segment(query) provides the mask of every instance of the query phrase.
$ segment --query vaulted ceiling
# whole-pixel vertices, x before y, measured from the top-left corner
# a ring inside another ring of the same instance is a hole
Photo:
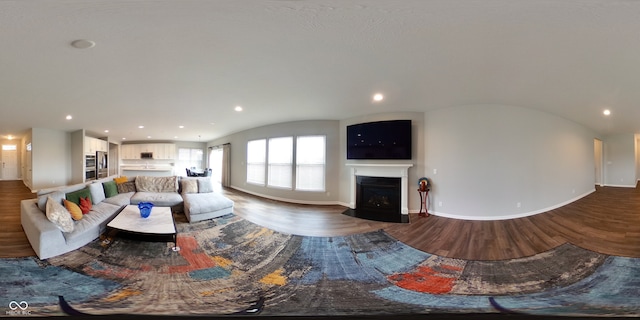
[[[460,105],[498,104],[534,108],[576,121],[602,135],[640,132],[640,2],[608,0],[557,1],[469,0],[307,0],[151,0],[15,0],[4,0],[0,2],[0,137],[19,136],[31,127],[73,131],[80,129],[117,139],[206,141],[248,128],[287,121],[314,119],[341,119],[380,112],[423,111]],[[81,50],[70,44],[77,39],[93,41],[95,46]],[[372,102],[372,95],[378,91],[386,97],[380,102]],[[603,109],[611,109],[611,116],[603,116]]]

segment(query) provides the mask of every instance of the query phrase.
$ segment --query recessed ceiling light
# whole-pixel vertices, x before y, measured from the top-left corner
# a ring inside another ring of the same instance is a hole
[[[384,97],[381,93],[376,93],[375,95],[374,93],[373,100],[376,101],[381,101],[385,98]]]
[[[611,114],[611,111],[609,109],[605,109],[603,112],[603,114],[607,116]]]
[[[108,130],[104,130],[105,133],[108,133],[110,131]]]
[[[93,41],[81,39],[71,42],[71,45],[75,48],[81,49],[85,49],[94,47],[96,43]]]
[[[233,109],[238,112],[244,111],[243,110],[243,108],[241,106],[237,106]]]
[[[145,126],[141,125],[137,127],[140,129],[145,128],[143,127]]]
[[[126,140],[126,137],[123,137],[122,140]]]
[[[12,135],[8,135],[7,138],[8,140],[12,140],[13,138],[13,136]]]
[[[180,130],[181,129],[185,127],[182,125],[179,126]]]
[[[72,118],[72,116],[71,115],[67,115],[66,118],[67,120],[71,120]]]
[[[179,136],[174,136],[174,139],[177,139],[178,137]]]
[[[150,137],[152,136],[147,136],[148,139],[152,138]]]

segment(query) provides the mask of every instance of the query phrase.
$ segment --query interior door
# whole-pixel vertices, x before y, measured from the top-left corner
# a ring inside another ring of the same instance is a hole
[[[18,168],[17,145],[3,145],[1,157],[2,161],[2,169],[0,178],[4,180],[19,180]]]

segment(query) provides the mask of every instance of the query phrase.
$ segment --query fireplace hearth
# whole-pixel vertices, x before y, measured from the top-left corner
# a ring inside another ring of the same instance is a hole
[[[401,212],[401,179],[392,177],[380,177],[356,176],[356,208],[347,210],[346,214],[357,217],[372,220],[387,222],[409,222],[404,220],[408,220]]]

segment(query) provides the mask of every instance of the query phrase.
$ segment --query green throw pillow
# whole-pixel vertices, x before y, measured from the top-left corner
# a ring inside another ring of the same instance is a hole
[[[106,198],[108,198],[114,196],[118,194],[117,186],[115,182],[116,181],[109,181],[103,183],[103,186]]]
[[[66,199],[77,204],[78,205],[80,205],[80,198],[87,198],[92,199],[91,197],[91,193],[88,187],[87,188],[72,192],[66,194]]]

